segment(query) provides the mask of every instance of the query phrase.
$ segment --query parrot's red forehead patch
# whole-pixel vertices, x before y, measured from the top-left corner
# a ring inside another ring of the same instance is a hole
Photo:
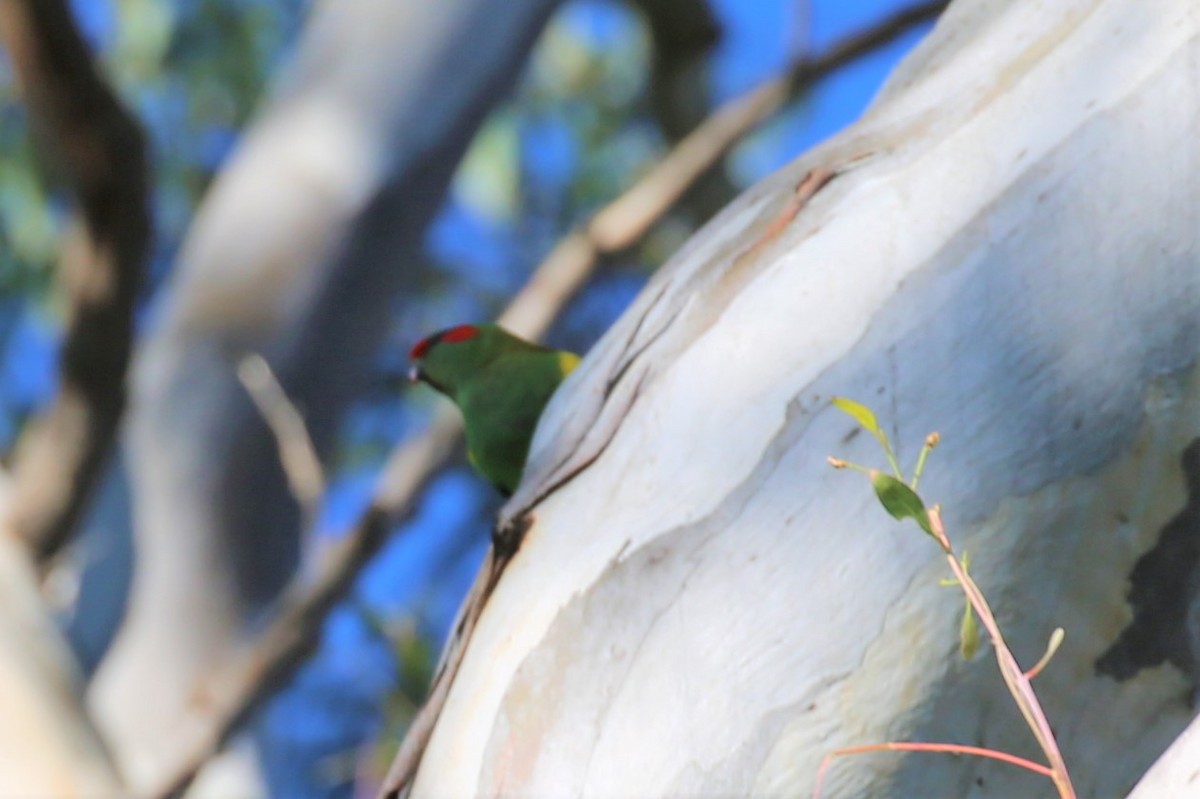
[[[417,360],[423,358],[433,346],[439,343],[455,343],[470,340],[478,335],[479,329],[474,325],[466,324],[447,329],[419,341],[410,352],[410,360]]]
[[[443,332],[441,336],[441,341],[448,343],[455,343],[468,340],[477,336],[479,332],[478,328],[473,325],[461,325],[449,329]]]

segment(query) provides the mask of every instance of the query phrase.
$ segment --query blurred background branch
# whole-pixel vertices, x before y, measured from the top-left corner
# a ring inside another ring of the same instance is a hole
[[[81,225],[74,228],[61,253],[58,274],[67,303],[68,326],[60,357],[60,387],[53,405],[42,414],[24,437],[14,465],[13,527],[40,561],[46,561],[68,540],[80,519],[114,441],[126,400],[125,377],[132,349],[134,304],[141,281],[151,233],[144,137],[139,126],[97,69],[64,0],[14,0],[0,4],[0,30],[37,130],[47,141],[47,149],[77,199]]]
[[[5,473],[0,492],[0,693],[5,710],[0,719],[0,747],[5,753],[0,780],[0,794],[74,796],[122,793],[121,777],[82,702],[78,666],[39,584],[39,571],[74,533],[110,452],[125,404],[125,374],[132,346],[134,307],[150,233],[144,142],[141,131],[98,72],[64,1],[15,0],[0,4],[0,32],[16,84],[45,156],[73,193],[78,216],[62,242],[56,275],[65,308],[66,328],[58,362],[58,391],[53,402],[27,428],[14,458],[12,479]],[[10,210],[13,186],[20,171],[0,168],[0,206]]]

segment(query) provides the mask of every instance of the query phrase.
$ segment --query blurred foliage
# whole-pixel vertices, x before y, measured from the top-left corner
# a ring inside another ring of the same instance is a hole
[[[88,36],[118,88],[151,135],[157,200],[156,215],[160,268],[175,249],[199,199],[262,94],[264,86],[285,53],[285,45],[294,40],[306,5],[302,0],[230,2],[226,0],[79,0],[74,4]],[[0,292],[25,296],[44,303],[70,202],[36,129],[31,130],[6,60],[0,71]]]
[[[303,0],[77,0],[73,5],[86,36],[131,109],[143,123],[150,138],[154,191],[155,251],[150,267],[148,295],[166,273],[202,194],[232,146],[299,31],[307,3]],[[0,452],[9,453],[25,420],[50,398],[62,320],[52,287],[58,249],[71,219],[71,198],[54,163],[51,150],[35,127],[31,127],[6,58],[0,60],[0,370]]]
[[[6,296],[45,295],[61,229],[61,221],[52,204],[43,166],[28,135],[26,114],[16,95],[9,64],[5,61],[3,80],[0,84],[0,293]]]

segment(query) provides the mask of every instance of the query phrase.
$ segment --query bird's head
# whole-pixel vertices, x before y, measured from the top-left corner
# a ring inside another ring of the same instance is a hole
[[[444,394],[453,398],[460,387],[469,379],[480,371],[501,349],[502,337],[508,335],[494,324],[469,325],[465,324],[442,330],[419,341],[410,351],[411,366],[408,375],[411,382],[424,382]]]

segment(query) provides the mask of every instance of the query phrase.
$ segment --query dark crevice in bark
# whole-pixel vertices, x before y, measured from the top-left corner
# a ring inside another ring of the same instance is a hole
[[[1139,671],[1168,662],[1180,669],[1196,687],[1200,661],[1200,611],[1197,606],[1200,589],[1200,484],[1200,439],[1196,439],[1184,451],[1180,462],[1187,484],[1188,499],[1184,509],[1161,529],[1157,543],[1137,561],[1130,575],[1129,601],[1135,615],[1114,643],[1096,662],[1097,672],[1121,681],[1134,677]]]

